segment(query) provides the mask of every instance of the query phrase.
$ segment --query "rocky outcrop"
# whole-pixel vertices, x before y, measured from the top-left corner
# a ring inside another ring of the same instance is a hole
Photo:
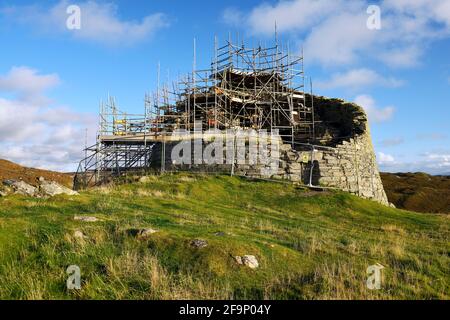
[[[3,186],[1,186],[0,195],[3,196],[13,193],[34,197],[42,197],[53,196],[62,194],[71,195],[78,195],[78,192],[72,190],[53,181],[46,181],[43,177],[39,177],[37,187],[20,180],[19,181],[13,180],[3,180]]]
[[[4,180],[6,181],[2,182],[7,186],[11,187],[17,195],[18,194],[19,194],[27,196],[34,196],[38,195],[38,189],[35,187],[23,181]]]
[[[74,195],[78,195],[78,192],[74,191],[55,182],[51,181],[47,181],[43,180],[39,186],[39,190],[42,194],[50,196],[60,195],[61,194]]]

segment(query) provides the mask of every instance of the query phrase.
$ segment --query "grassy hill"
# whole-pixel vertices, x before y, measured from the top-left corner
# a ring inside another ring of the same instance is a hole
[[[450,213],[450,176],[434,176],[423,173],[380,173],[386,193],[390,202],[394,203],[397,208],[420,212],[441,213]]]
[[[84,192],[79,196],[60,196],[48,199],[39,199],[16,196],[0,198],[0,298],[39,299],[218,299],[242,298],[256,299],[450,299],[450,265],[449,216],[436,214],[421,214],[390,208],[340,192],[313,192],[297,188],[291,184],[244,180],[237,177],[176,174],[149,178],[148,182],[98,188]],[[379,262],[385,266],[381,291],[366,289],[366,267]],[[67,291],[65,268],[75,264],[81,268],[82,290]],[[253,269],[236,264],[233,256],[246,254],[255,255],[259,262],[259,268]],[[133,230],[148,227],[159,230],[147,239],[136,239]],[[195,248],[189,243],[194,239],[203,239],[209,243],[206,248]],[[76,215],[97,217],[102,221],[88,222],[73,220]],[[73,238],[76,230],[83,232],[88,238],[84,240]]]
[[[22,180],[30,184],[35,185],[38,178],[43,177],[47,180],[57,182],[68,187],[72,187],[73,181],[73,175],[53,171],[31,168],[22,166],[4,159],[0,159],[0,185],[3,180],[9,179],[18,180]]]

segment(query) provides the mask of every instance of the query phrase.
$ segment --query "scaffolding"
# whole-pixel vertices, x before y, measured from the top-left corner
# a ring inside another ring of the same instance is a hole
[[[89,149],[93,153],[81,161],[79,171],[95,171],[96,180],[106,172],[118,174],[131,169],[145,169],[149,166],[153,146],[157,143],[165,142],[165,137],[175,131],[180,129],[193,133],[212,129],[221,130],[241,128],[277,132],[286,143],[295,144],[310,144],[315,142],[313,99],[307,104],[305,89],[306,80],[303,55],[297,56],[292,54],[287,46],[280,45],[276,39],[274,45],[267,47],[259,46],[252,48],[246,47],[244,43],[236,44],[229,39],[221,48],[214,42],[214,58],[207,69],[196,69],[196,52],[194,39],[194,55],[192,72],[173,83],[160,84],[160,73],[158,65],[158,87],[154,94],[146,94],[144,99],[145,109],[144,114],[129,114],[119,111],[114,98],[108,97],[108,101],[100,103],[100,122],[97,144]],[[89,159],[90,166],[86,165]]]
[[[285,141],[292,143],[296,140],[304,142],[312,139],[314,126],[312,106],[307,106],[304,90],[305,84],[303,57],[293,55],[277,44],[271,47],[248,48],[243,44],[237,45],[228,40],[225,46],[216,48],[214,58],[209,69],[195,70],[182,79],[178,84],[178,100],[166,112],[167,104],[163,104],[159,109],[158,118],[160,123],[164,123],[170,126],[169,131],[175,128],[182,128],[192,131],[194,122],[201,123],[201,130],[216,129],[221,130],[233,128],[253,129],[257,130],[265,129],[271,132],[277,129]],[[162,96],[168,96],[166,91]]]

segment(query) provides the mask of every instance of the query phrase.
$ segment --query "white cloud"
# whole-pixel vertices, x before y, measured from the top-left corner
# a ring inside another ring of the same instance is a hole
[[[425,158],[428,163],[429,168],[433,168],[442,169],[440,168],[450,169],[450,154],[425,153]]]
[[[42,95],[43,92],[56,86],[61,82],[57,74],[42,75],[38,74],[37,70],[21,66],[22,67],[13,67],[6,76],[0,76],[0,92],[10,92],[18,95],[21,100],[30,102],[36,104],[45,103],[45,99]]]
[[[420,19],[431,20],[441,23],[445,24],[450,28],[450,2],[447,0],[416,0],[412,1],[408,0],[383,0],[383,6],[387,9],[393,9],[398,12],[404,14],[414,16]]]
[[[378,155],[378,162],[382,171],[397,172],[426,172],[430,174],[450,174],[450,153],[446,152],[439,153],[433,152],[428,152],[419,156],[413,161],[399,161],[392,156],[379,152]]]
[[[389,87],[395,88],[403,85],[403,81],[396,79],[392,77],[384,77],[375,71],[365,68],[361,68],[357,69],[350,70],[344,73],[339,73],[333,74],[329,80],[325,81],[319,81],[315,83],[316,87],[321,89],[340,88],[347,88],[354,89],[366,87],[374,85]]]
[[[71,35],[78,39],[91,41],[111,45],[127,45],[136,43],[150,38],[157,31],[169,25],[167,17],[161,13],[153,13],[146,16],[139,21],[123,20],[119,18],[117,5],[110,3],[91,1],[80,2],[76,4],[81,8],[81,30],[68,30],[66,27],[66,21],[69,16],[66,12],[67,7],[72,4],[67,0],[62,0],[49,9],[45,9],[39,6],[20,6],[3,8],[3,15],[21,23],[33,26],[34,30],[53,33],[57,32]]]
[[[225,9],[222,15],[222,18],[223,22],[234,27],[242,25],[244,17],[242,13],[239,9],[232,7],[230,7]]]
[[[418,140],[422,140],[435,141],[443,140],[447,139],[447,135],[442,133],[434,132],[430,132],[432,133],[420,133],[416,135],[416,137]]]
[[[395,159],[392,155],[386,154],[382,152],[378,152],[378,157],[377,157],[379,165],[388,165],[393,164],[395,163]]]
[[[409,67],[417,65],[429,44],[433,41],[450,36],[450,0],[419,0],[415,1],[403,0],[386,0],[379,3],[381,10],[381,30],[369,30],[366,25],[369,16],[366,11],[370,1],[358,0],[349,1],[301,0],[291,0],[289,1],[279,1],[273,5],[264,4],[258,5],[245,14],[241,14],[240,21],[254,34],[262,34],[269,35],[273,34],[274,21],[277,21],[278,31],[295,33],[297,39],[303,39],[304,50],[306,61],[332,66],[357,63],[361,59],[372,58],[394,67]]]
[[[385,139],[380,143],[385,147],[388,147],[400,145],[404,143],[405,142],[403,138],[401,137],[393,137],[395,138]]]
[[[419,61],[423,53],[423,49],[420,48],[416,45],[409,45],[411,46],[406,46],[398,48],[391,49],[383,51],[378,53],[378,58],[382,61],[387,65],[393,67],[406,68],[415,66],[419,64]]]
[[[355,103],[363,107],[368,115],[369,121],[378,122],[384,122],[390,120],[395,112],[395,108],[391,106],[383,107],[385,108],[380,108],[376,105],[375,101],[371,96],[367,95],[358,95],[354,100]]]
[[[85,128],[88,128],[91,137],[93,137],[96,129],[96,119],[93,115],[75,112],[66,107],[54,107],[49,104],[50,99],[45,96],[45,91],[57,85],[60,81],[57,74],[41,74],[36,70],[25,67],[11,69],[6,75],[0,77],[0,92],[15,95],[14,99],[0,97],[0,158],[5,158],[19,163],[23,165],[65,171],[74,170],[78,161],[82,158],[85,135]]]
[[[325,65],[332,66],[338,64],[350,64],[358,61],[359,55],[365,51],[375,41],[376,33],[366,28],[366,23],[367,17],[364,10],[360,9],[353,12],[346,11],[329,16],[326,20],[314,27],[304,40],[304,52],[306,61],[317,62]]]
[[[345,2],[341,0],[336,0],[331,2],[326,0],[297,0],[295,1],[281,1],[274,5],[267,4],[263,4],[256,7],[251,11],[247,18],[252,34],[273,34],[275,23],[277,24],[277,30],[281,32],[288,31],[303,31],[319,22],[325,17],[331,14],[341,6]]]
[[[41,133],[42,129],[40,122],[34,122],[35,115],[39,109],[37,106],[18,101],[0,98],[0,132],[1,142],[21,142],[27,139],[33,139]]]

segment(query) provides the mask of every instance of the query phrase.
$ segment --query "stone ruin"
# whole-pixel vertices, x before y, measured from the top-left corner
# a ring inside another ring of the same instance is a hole
[[[317,145],[301,144],[297,145],[280,141],[279,152],[278,170],[269,177],[262,174],[264,168],[269,165],[260,163],[252,164],[234,164],[234,174],[256,178],[284,179],[310,186],[330,187],[349,192],[364,198],[371,199],[388,206],[387,199],[380,176],[372,143],[367,116],[364,110],[358,105],[341,100],[314,96],[317,123],[316,132]],[[161,169],[161,160],[165,159],[164,164],[165,170],[170,172],[179,171],[189,171],[230,173],[232,169],[232,164],[207,164],[203,162],[195,165],[195,155],[191,156],[191,164],[176,164],[170,155],[179,142],[155,143],[149,167]],[[202,142],[202,149],[212,142],[208,139]],[[249,159],[249,149],[247,140],[245,159]],[[165,155],[162,153],[163,146]]]
[[[74,183],[77,188],[107,181],[115,176],[138,172],[183,170],[207,172],[220,172],[257,178],[285,179],[312,187],[337,188],[387,205],[388,201],[381,181],[371,140],[367,115],[360,106],[338,99],[332,99],[315,95],[307,91],[302,57],[294,57],[277,44],[268,48],[248,48],[243,45],[234,45],[229,40],[225,46],[217,48],[210,69],[196,70],[180,80],[169,89],[169,85],[159,86],[154,96],[146,95],[145,114],[133,115],[119,111],[113,98],[101,104],[99,133],[96,145],[86,149],[92,153],[81,161]],[[244,133],[244,152],[235,151],[234,142],[231,153],[227,144],[220,154],[227,160],[208,163],[197,161],[196,145],[205,150],[210,146],[235,136],[237,132]],[[256,149],[262,144],[266,144],[268,155],[277,154],[276,162],[252,161]],[[173,157],[179,153],[180,144],[186,147],[182,152],[183,162]],[[255,133],[267,132],[269,139],[251,137]]]

